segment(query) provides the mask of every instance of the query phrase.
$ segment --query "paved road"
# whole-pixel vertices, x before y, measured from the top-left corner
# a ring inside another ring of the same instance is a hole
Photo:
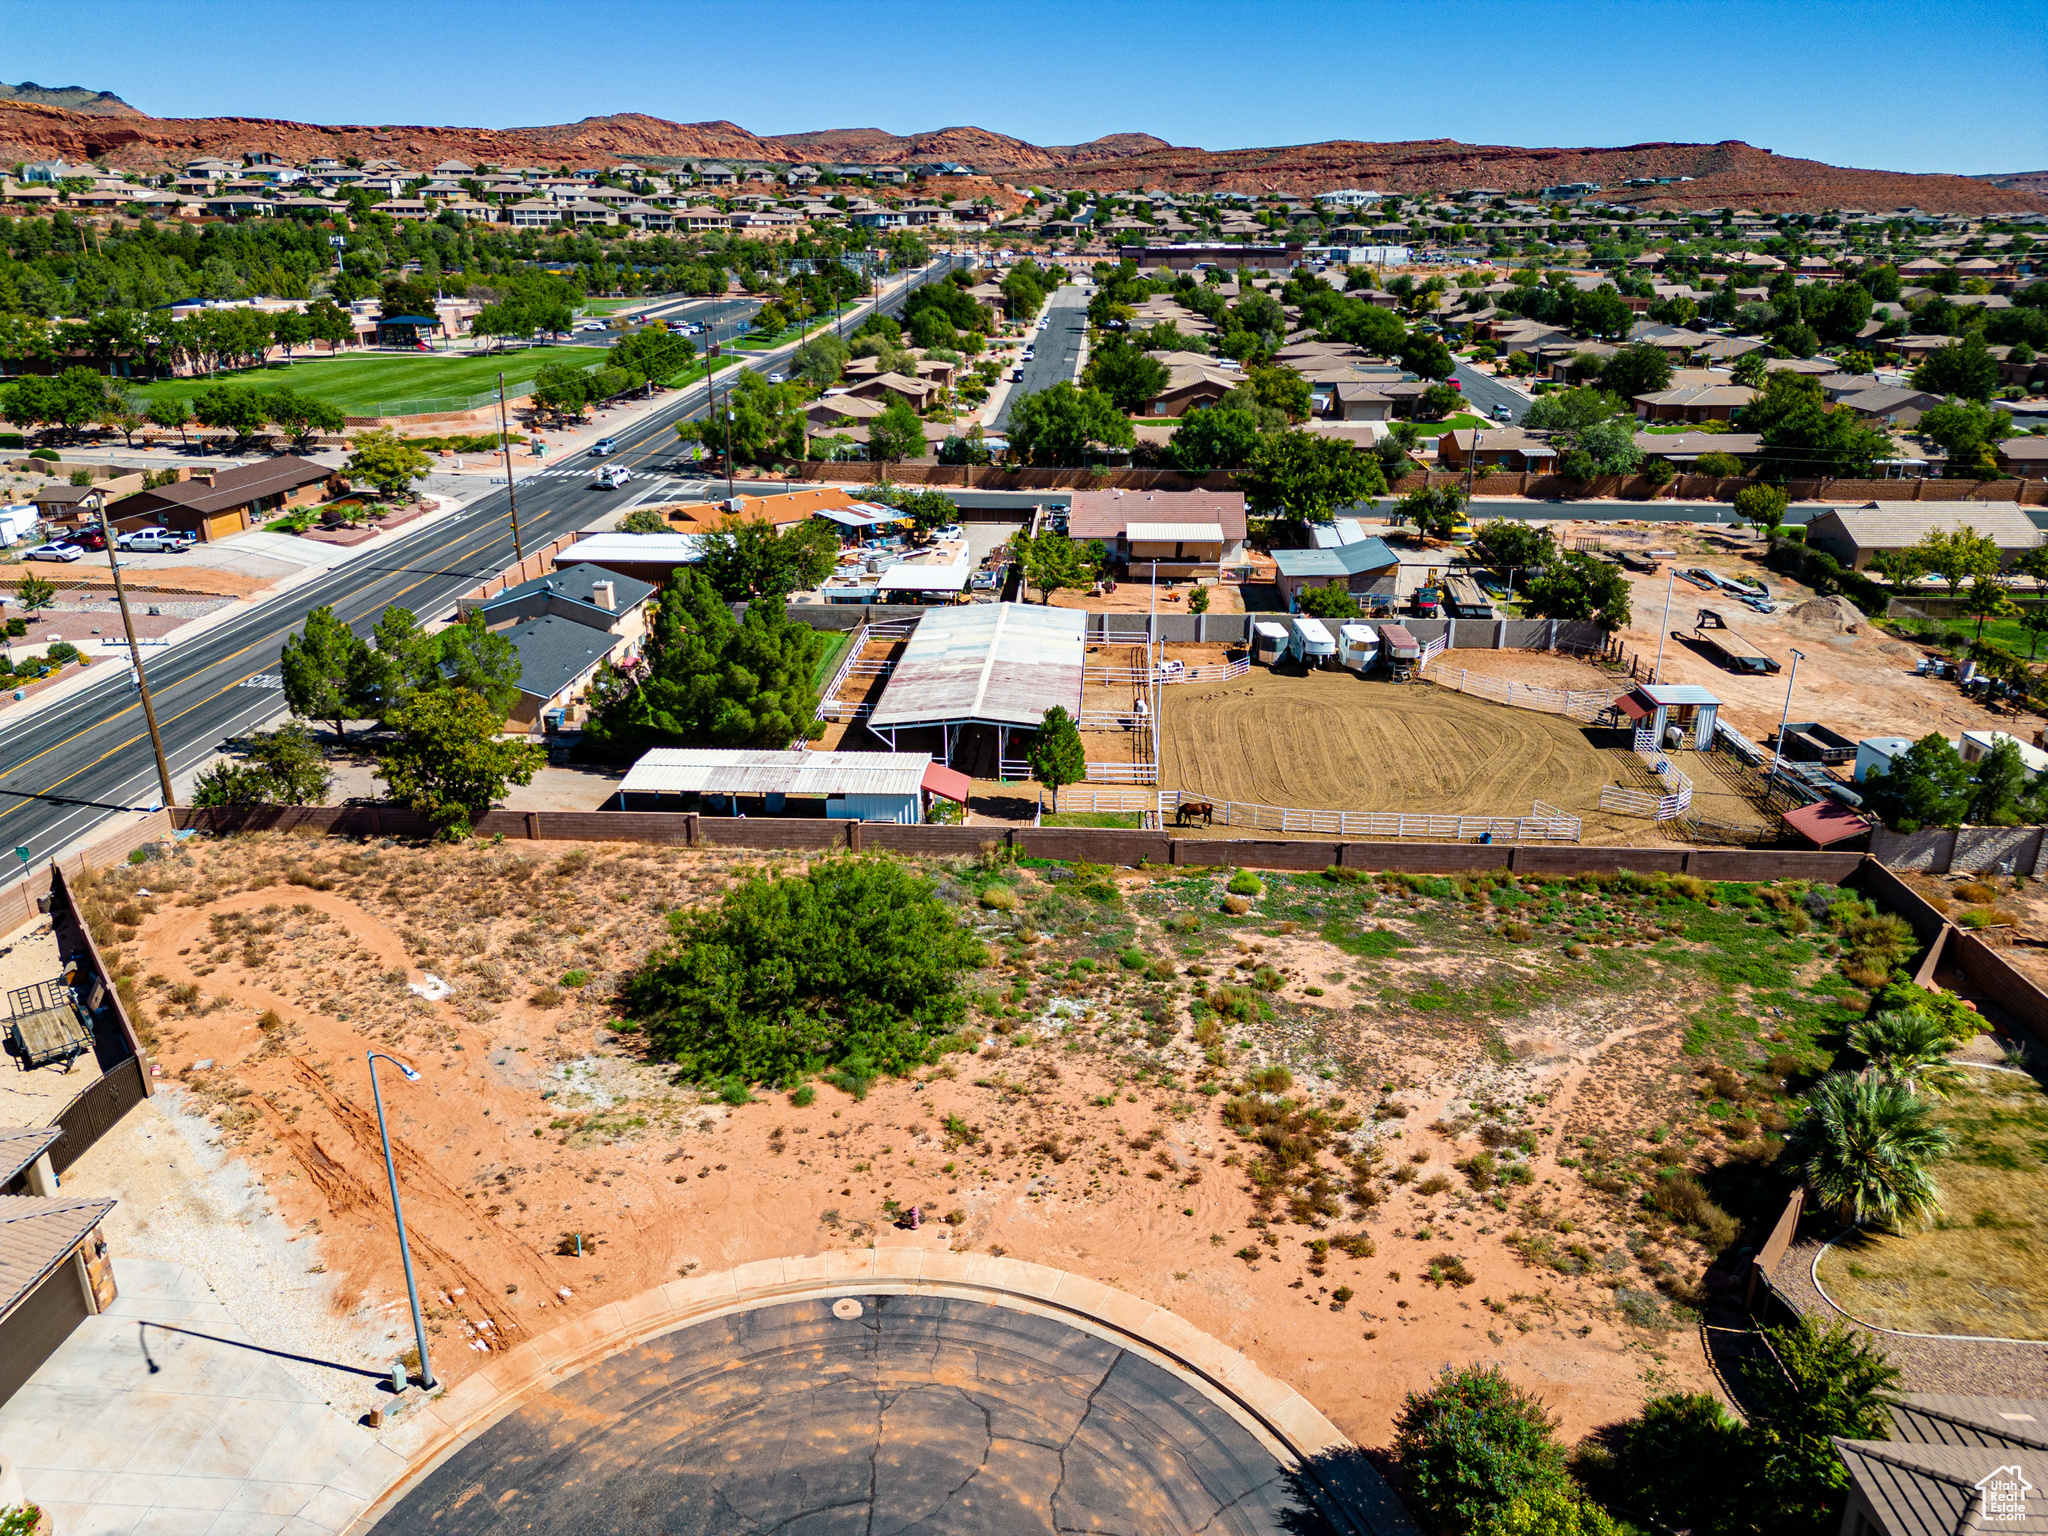
[[[213,755],[225,739],[263,725],[284,710],[276,680],[281,644],[314,606],[328,605],[365,635],[389,603],[428,615],[446,610],[458,594],[514,561],[506,493],[501,486],[444,521],[394,539],[199,636],[144,656],[174,782]],[[14,723],[0,722],[0,848],[27,847],[31,864],[9,858],[8,880],[82,836],[118,808],[155,805],[160,797],[138,696],[127,672],[108,665],[106,679]],[[687,484],[659,472],[675,455],[674,423],[699,415],[708,404],[704,384],[675,393],[636,425],[618,430],[619,456],[640,478],[616,492],[595,489],[589,459],[572,457],[521,480],[516,493],[525,549],[531,550],[635,502],[685,494]],[[766,372],[787,366],[785,353],[749,360],[746,366]],[[900,308],[907,287],[885,297],[884,312]],[[938,279],[948,268],[941,260],[917,280]]]
[[[1507,518],[1534,521],[1561,520],[1681,522],[1747,527],[1734,513],[1731,504],[1718,502],[1551,500],[1516,498],[1483,498],[1470,503],[1474,518]],[[1804,526],[1831,507],[1821,503],[1796,503],[1788,508],[1783,522],[1788,526]],[[1388,513],[1396,504],[1395,498],[1360,504],[1361,511]]]
[[[1454,375],[1467,399],[1478,409],[1478,413],[1492,420],[1496,406],[1507,406],[1515,423],[1520,424],[1531,402],[1523,395],[1463,362],[1455,364]]]
[[[657,1338],[552,1386],[457,1450],[377,1522],[376,1536],[557,1536],[603,1530],[713,1536],[744,1532],[898,1533],[902,1536],[1048,1536],[1067,1531],[1329,1535],[1330,1526],[1295,1478],[1246,1428],[1187,1381],[1135,1354],[1054,1318],[955,1298],[863,1295],[854,1308],[807,1300],[706,1321]]]
[[[1050,323],[1030,339],[1035,349],[1033,360],[1022,364],[1023,380],[1013,385],[993,426],[998,432],[1007,429],[1011,412],[1018,400],[1062,382],[1074,382],[1079,370],[1081,349],[1085,338],[1087,297],[1077,285],[1062,285],[1050,298],[1044,316]]]

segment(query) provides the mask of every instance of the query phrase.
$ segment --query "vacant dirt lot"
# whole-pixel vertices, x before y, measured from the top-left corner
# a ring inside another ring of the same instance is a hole
[[[616,985],[665,934],[664,912],[711,902],[740,874],[801,863],[638,846],[414,847],[264,836],[193,844],[103,877],[94,906],[181,1097],[254,1172],[351,1320],[391,1323],[403,1301],[363,1052],[390,1049],[425,1075],[382,1082],[441,1371],[457,1380],[503,1346],[684,1273],[868,1242],[907,1206],[947,1224],[955,1249],[1008,1253],[1101,1279],[1171,1307],[1297,1386],[1365,1445],[1384,1444],[1401,1397],[1449,1360],[1492,1359],[1546,1395],[1574,1435],[1625,1415],[1657,1383],[1709,1389],[1690,1320],[1708,1255],[1735,1227],[1679,1169],[1768,1164],[1776,1075],[1817,1066],[1851,1006],[1823,948],[1788,936],[1791,904],[1693,884],[1268,877],[1248,913],[1225,911],[1222,875],[932,864],[925,870],[985,939],[989,966],[969,982],[978,1048],[858,1097],[821,1083],[807,1106],[762,1088],[738,1105],[681,1082],[615,1022]],[[432,974],[453,988],[432,1001],[409,990]],[[1735,1065],[1704,1087],[1697,1068],[1720,1058]],[[1492,708],[1504,726],[1552,723]]]

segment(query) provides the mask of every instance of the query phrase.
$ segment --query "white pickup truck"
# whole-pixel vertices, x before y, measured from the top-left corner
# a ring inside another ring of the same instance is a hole
[[[117,547],[123,551],[180,553],[191,549],[192,541],[186,536],[162,527],[148,527],[121,533],[116,538]]]

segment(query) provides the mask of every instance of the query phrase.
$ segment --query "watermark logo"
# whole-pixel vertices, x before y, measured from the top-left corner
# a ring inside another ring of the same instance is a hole
[[[1974,1484],[1981,1496],[1980,1522],[2018,1522],[2027,1519],[2026,1498],[2034,1490],[2017,1464],[1999,1467]]]

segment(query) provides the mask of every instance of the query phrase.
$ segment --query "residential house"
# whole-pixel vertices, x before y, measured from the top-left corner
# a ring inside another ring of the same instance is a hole
[[[2030,436],[2004,439],[1996,447],[1996,461],[2001,470],[2022,479],[2048,480],[2048,437]]]
[[[545,198],[529,198],[513,204],[505,212],[507,222],[515,227],[550,228],[562,218],[561,205]]]
[[[1183,352],[1154,352],[1147,355],[1166,366],[1168,376],[1165,388],[1146,407],[1144,414],[1154,417],[1181,417],[1191,409],[1212,406],[1245,382],[1243,373],[1221,369],[1205,355]]]
[[[619,210],[620,217],[635,227],[665,232],[673,227],[674,215],[667,209],[655,207],[643,202],[631,202]]]
[[[1638,418],[1660,422],[1679,422],[1728,421],[1755,397],[1756,391],[1746,386],[1729,384],[1690,386],[1635,396],[1634,401]]]
[[[607,659],[618,665],[630,660],[644,644],[650,600],[659,589],[655,583],[586,562],[572,564],[482,599],[463,599],[458,605],[461,614],[480,613],[487,628],[506,637],[519,652],[522,665],[520,700],[511,713],[510,722],[531,731],[537,723],[544,735],[581,723],[580,698],[598,664]]]
[[[1832,1441],[1847,1474],[1848,1497],[1839,1536],[1966,1536],[2003,1529],[2018,1533],[2048,1528],[2039,1512],[2048,1489],[2031,1484],[2026,1468],[2039,1477],[2048,1455],[2048,1402],[2034,1399],[1907,1393],[1888,1406],[1887,1439]]]
[[[109,511],[115,526],[122,530],[160,524],[204,542],[226,537],[289,509],[318,503],[341,493],[347,486],[341,470],[302,458],[286,456],[192,477],[178,484],[140,491],[117,502]]]
[[[712,186],[732,186],[737,184],[740,178],[730,167],[716,162],[699,164],[695,169],[696,180],[702,184]]]
[[[679,227],[693,232],[731,228],[731,216],[721,209],[709,205],[695,204],[685,208],[677,214],[674,222]]]
[[[1306,588],[1339,586],[1361,599],[1396,575],[1401,561],[1391,548],[1378,537],[1365,537],[1331,547],[1273,550],[1272,555],[1276,569],[1276,587],[1290,612],[1298,607],[1299,594]]]
[[[506,730],[531,734],[554,734],[581,726],[586,712],[581,701],[602,665],[627,666],[634,658],[634,643],[619,634],[561,614],[547,613],[514,623],[499,632],[512,646],[520,662],[518,697],[507,717]]]
[[[1874,424],[1911,428],[1926,411],[1942,403],[1942,397],[1901,385],[1880,385],[1838,397],[1838,408],[1848,410]]]
[[[1880,552],[1913,548],[1933,529],[1951,533],[1966,525],[1996,542],[2002,565],[2009,568],[2020,555],[2040,545],[2043,533],[2017,505],[2006,503],[1896,503],[1828,509],[1812,520],[1805,539],[1809,546],[1826,551],[1848,569],[1864,570]]]
[[[50,1153],[67,1132],[62,1124],[0,1128],[0,1404],[14,1396],[86,1318],[103,1313],[115,1300],[116,1286],[101,1225],[117,1202],[61,1193]],[[20,1499],[14,1466],[9,1465],[10,1500]]]
[[[884,394],[892,395],[907,401],[915,408],[922,412],[934,397],[943,393],[942,387],[922,379],[909,378],[894,372],[885,372],[852,385],[848,392],[853,395],[872,398]]]
[[[1711,433],[1705,432],[1661,433],[1639,432],[1634,435],[1635,445],[1648,457],[1663,458],[1683,470],[1689,470],[1701,455],[1713,453],[1726,454],[1747,462],[1762,452],[1760,435],[1730,432]]]
[[[577,200],[560,206],[560,216],[579,226],[615,225],[620,221],[617,212],[606,204],[587,200]]]
[[[1456,429],[1438,437],[1438,464],[1441,469],[1462,471],[1468,468],[1513,473],[1547,473],[1556,466],[1558,454],[1547,438],[1518,427],[1503,426],[1494,428]]]
[[[1142,571],[1176,579],[1217,575],[1220,565],[1241,559],[1246,531],[1245,497],[1241,491],[1147,491],[1074,491],[1070,502],[1068,536],[1075,541],[1102,540],[1116,559],[1129,561],[1134,575]]]

